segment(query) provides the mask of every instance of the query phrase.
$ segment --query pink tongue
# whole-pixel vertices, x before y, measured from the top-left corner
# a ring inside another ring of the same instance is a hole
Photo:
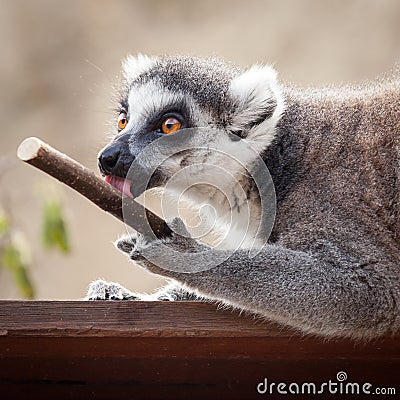
[[[104,178],[105,181],[115,188],[129,197],[133,197],[130,191],[131,183],[132,182],[124,178],[119,177],[112,175],[106,175]]]

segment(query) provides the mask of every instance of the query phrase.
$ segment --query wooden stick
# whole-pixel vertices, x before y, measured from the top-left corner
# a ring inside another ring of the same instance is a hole
[[[20,145],[17,152],[18,158],[34,166],[72,188],[95,204],[103,210],[111,214],[137,231],[146,235],[152,235],[152,231],[158,238],[170,235],[170,230],[164,221],[156,215],[132,199],[126,196],[122,197],[121,193],[113,187],[97,176],[90,170],[66,155],[56,150],[36,137],[31,137],[24,140]]]

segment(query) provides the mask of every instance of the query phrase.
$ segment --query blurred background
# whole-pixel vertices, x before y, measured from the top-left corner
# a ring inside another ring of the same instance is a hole
[[[187,53],[203,56],[216,55],[243,66],[262,61],[274,65],[283,80],[302,86],[355,82],[389,72],[400,59],[400,0],[288,0],[272,1],[250,0],[187,1],[181,0],[91,0],[54,1],[50,0],[0,0],[0,298],[76,299],[83,297],[90,281],[99,278],[116,281],[135,291],[151,291],[163,283],[162,279],[153,276],[128,262],[127,258],[115,249],[112,243],[124,230],[124,226],[69,189],[60,185],[44,174],[16,160],[15,154],[19,143],[27,136],[38,136],[96,171],[96,153],[106,144],[110,121],[116,118],[112,111],[112,85],[118,81],[121,59],[130,53],[161,54]]]

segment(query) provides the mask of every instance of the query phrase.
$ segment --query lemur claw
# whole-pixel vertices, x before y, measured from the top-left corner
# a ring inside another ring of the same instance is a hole
[[[89,286],[89,288],[84,300],[140,300],[139,296],[117,283],[113,282],[109,282],[99,279],[92,282]]]

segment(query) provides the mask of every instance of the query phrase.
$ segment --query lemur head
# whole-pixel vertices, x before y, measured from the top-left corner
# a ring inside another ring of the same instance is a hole
[[[270,144],[274,137],[275,129],[283,109],[283,100],[276,79],[276,73],[271,67],[256,65],[244,71],[215,59],[203,59],[185,56],[150,57],[139,55],[135,57],[129,56],[123,63],[123,85],[118,104],[118,114],[115,138],[99,153],[99,166],[108,181],[121,190],[129,169],[135,159],[149,144],[165,136],[174,137],[173,144],[179,147],[179,141],[185,142],[184,151],[177,151],[157,167],[148,187],[163,186],[171,176],[187,165],[201,164],[212,159],[213,165],[226,164],[226,160],[219,160],[220,153],[209,151],[217,148],[232,154],[241,152],[240,141],[247,141],[259,154]],[[146,188],[133,184],[130,190],[134,197],[140,195]],[[141,168],[146,169],[152,161],[148,156],[140,162]],[[189,136],[190,144],[184,134],[190,128],[205,128],[196,130],[195,134]],[[169,146],[167,140],[162,146]]]

